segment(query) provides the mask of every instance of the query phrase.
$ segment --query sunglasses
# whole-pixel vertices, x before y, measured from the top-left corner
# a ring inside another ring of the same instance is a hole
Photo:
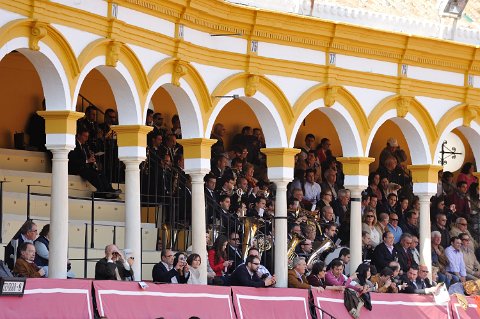
[[[366,217],[368,218],[372,217],[373,218],[375,216],[371,215],[367,215]]]

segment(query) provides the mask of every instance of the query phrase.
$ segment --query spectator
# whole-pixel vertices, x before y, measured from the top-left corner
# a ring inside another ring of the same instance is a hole
[[[448,264],[448,259],[445,253],[445,248],[441,245],[442,239],[442,234],[438,231],[432,231],[431,235],[432,249],[432,266],[439,268],[437,273],[439,282],[445,282],[447,286],[450,286],[450,282],[452,278],[452,275],[446,271]]]
[[[387,226],[389,231],[394,235],[394,244],[398,243],[402,234],[403,234],[403,230],[398,226],[399,222],[399,218],[397,214],[395,213],[390,213],[389,220],[389,222]]]
[[[224,153],[225,153],[223,138],[225,136],[226,130],[223,124],[220,123],[216,123],[213,128],[213,130],[210,137],[212,139],[216,139],[217,141],[211,148],[211,157],[212,159]]]
[[[288,270],[288,288],[296,288],[307,289],[314,288],[319,291],[323,291],[325,289],[322,287],[315,287],[309,284],[307,279],[305,275],[307,269],[307,265],[304,257],[296,257],[293,261],[293,269]]]
[[[14,260],[20,256],[20,252],[13,248],[15,247],[13,246],[20,247],[22,243],[27,242],[33,243],[37,236],[38,231],[37,226],[33,221],[27,220],[22,226],[19,231],[18,235],[15,235],[14,237],[5,248],[5,262],[10,269],[14,269]]]
[[[407,273],[406,278],[404,282],[405,283],[407,284],[403,292],[413,294],[411,293],[420,294],[432,294],[438,289],[435,287],[426,288],[425,283],[422,279],[419,284],[418,280],[417,282],[418,276],[418,266],[413,266],[413,265],[408,269]]]
[[[469,236],[470,240],[468,244],[471,249],[475,250],[478,248],[478,244],[473,238],[468,230],[468,224],[466,219],[462,217],[458,217],[455,223],[452,227],[450,231],[450,235],[451,237],[456,236],[458,237],[461,233],[465,233]]]
[[[395,248],[397,252],[398,261],[404,274],[408,271],[412,265],[414,266],[418,266],[414,259],[410,248],[412,244],[413,240],[412,235],[408,233],[404,233],[401,237],[399,243],[395,244]]]
[[[221,277],[228,273],[228,269],[233,266],[233,260],[228,260],[228,258],[226,250],[228,242],[227,238],[221,234],[214,242],[213,249],[209,250],[208,255],[209,262],[211,267],[215,272],[216,276]]]
[[[230,268],[232,272],[241,264],[243,263],[243,258],[241,249],[239,249],[240,237],[239,233],[235,232],[231,232],[229,236],[228,252],[227,255],[228,260],[233,260],[233,266]]]
[[[131,268],[134,262],[133,256],[126,259],[115,245],[112,244],[105,247],[105,257],[101,259],[96,263],[95,270],[95,279],[98,280],[134,280],[133,275],[133,271]]]
[[[334,201],[337,197],[337,192],[339,191],[339,187],[336,182],[337,180],[337,172],[329,167],[324,173],[324,182],[320,185],[322,190],[330,191],[332,193],[333,199]]]
[[[396,212],[397,206],[397,201],[398,197],[397,194],[393,193],[389,193],[387,197],[387,203],[385,206],[385,212],[389,214],[392,213]]]
[[[412,243],[410,247],[410,251],[412,252],[413,258],[416,264],[419,265],[420,263],[420,255],[418,250],[419,240],[417,236],[412,235]]]
[[[380,293],[398,293],[398,288],[396,284],[392,279],[393,275],[393,271],[388,267],[385,267],[380,273],[379,279],[377,283],[378,287],[377,292]]]
[[[379,187],[380,180],[380,176],[377,172],[373,172],[369,174],[368,179],[368,184],[367,193],[371,196],[375,195],[381,202],[382,198],[382,193]]]
[[[471,245],[469,245],[470,237],[467,233],[462,233],[458,236],[460,239],[462,244],[461,247],[461,252],[462,252],[467,274],[466,276],[466,280],[475,280],[480,279],[480,264],[476,258],[474,251],[471,249]]]
[[[341,286],[347,288],[353,289],[358,292],[366,292],[363,287],[356,286],[354,282],[352,285],[352,281],[357,278],[354,275],[349,278],[343,275],[344,265],[341,260],[334,260],[331,264],[331,269],[326,273],[325,278],[326,285],[331,286]]]
[[[159,263],[155,264],[152,270],[152,278],[154,282],[171,283],[186,283],[188,280],[189,267],[188,266],[185,259],[185,255],[181,253],[174,254],[170,249],[164,249],[161,253],[161,260]]]
[[[464,181],[457,182],[457,186],[456,190],[452,192],[449,196],[446,197],[446,205],[448,206],[454,203],[456,211],[456,214],[460,217],[468,218],[470,211],[470,207],[466,195],[468,188],[468,183]]]
[[[254,207],[247,212],[247,217],[252,217],[263,218],[264,216],[265,209],[266,205],[266,199],[263,197],[257,197],[255,198]]]
[[[305,138],[305,146],[300,149],[301,150],[300,155],[303,160],[307,159],[309,152],[314,149],[315,143],[315,136],[312,134],[307,134]]]
[[[459,183],[458,182],[462,181],[467,183],[467,189],[469,188],[472,183],[477,183],[478,181],[477,177],[472,174],[475,172],[475,168],[474,164],[470,162],[466,162],[462,167],[460,172],[458,176],[457,177],[457,184]]]
[[[320,142],[320,143],[316,149],[317,155],[318,158],[320,163],[323,163],[327,161],[327,159],[332,157],[332,153],[330,149],[331,145],[331,143],[329,139],[327,138],[322,138]]]
[[[153,118],[154,110],[150,109],[147,109],[146,120],[145,125],[147,126],[151,126],[155,125],[153,123]]]
[[[306,205],[305,208],[307,209],[311,209],[313,205],[317,205],[315,204],[320,200],[321,188],[319,184],[315,182],[315,171],[312,169],[307,169],[305,175],[306,173],[306,181],[304,185],[304,205],[308,204],[308,208]]]
[[[326,271],[325,264],[322,260],[317,262],[312,265],[312,269],[308,277],[307,278],[308,283],[312,286],[315,287],[321,287],[325,289],[326,290],[344,291],[344,287],[342,286],[327,286],[325,283],[325,277]]]
[[[383,237],[383,242],[378,245],[375,249],[373,255],[374,256],[373,260],[375,265],[377,269],[383,269],[388,266],[390,262],[395,261],[398,253],[394,245],[394,235],[390,232],[385,232],[382,237]]]
[[[378,221],[375,226],[375,227],[379,233],[379,235],[383,234],[384,232],[389,230],[387,226],[389,223],[389,215],[386,213],[380,213],[378,216]]]
[[[460,237],[453,236],[450,241],[451,245],[445,249],[445,254],[447,257],[449,262],[446,270],[453,275],[453,280],[458,281],[465,282],[467,273],[466,274],[466,269],[464,261],[463,254],[460,249],[462,244]]]
[[[200,272],[199,268],[201,264],[201,258],[199,254],[193,253],[188,256],[187,261],[188,266],[189,264],[190,275],[187,281],[188,284],[194,284],[196,285],[201,284],[200,276]]]
[[[321,210],[321,216],[320,223],[321,225],[325,225],[331,223],[336,223],[334,211],[332,207],[330,206],[324,206]]]
[[[263,279],[268,278],[272,276],[268,269],[264,266],[265,265],[260,264],[257,270],[257,276]],[[247,256],[253,256],[257,257],[261,260],[260,256],[259,251],[256,247],[250,247],[247,254],[249,255]]]
[[[419,235],[418,220],[418,215],[414,210],[410,210],[404,215],[405,217],[405,223],[399,227],[402,227],[403,233],[409,233],[409,234],[417,236],[418,239]]]
[[[362,231],[362,261],[366,261],[371,262],[373,258],[373,248],[371,245],[371,240],[370,233],[367,231]]]
[[[431,228],[432,231],[438,231],[441,235],[442,242],[440,243],[443,248],[449,247],[448,246],[450,242],[450,236],[449,232],[447,228],[447,216],[443,213],[438,213],[435,218],[435,222],[433,224]]]
[[[399,224],[403,224],[404,222],[404,216],[408,210],[409,206],[409,199],[406,197],[400,197],[397,207],[396,212],[399,219]]]
[[[245,263],[238,266],[232,274],[231,277],[231,284],[236,286],[259,287],[267,287],[275,285],[276,281],[275,276],[268,277],[263,281],[257,274],[258,269],[260,265],[260,259],[256,256],[251,255],[247,257],[247,258]]]
[[[16,261],[15,266],[13,270],[13,273],[20,277],[33,278],[40,278],[45,276],[45,272],[42,268],[37,266],[34,262],[35,256],[35,246],[30,242],[23,242],[19,247],[20,257]]]
[[[417,285],[419,288],[420,289],[430,288],[433,286],[428,277],[429,271],[427,266],[425,265],[419,265],[418,270]],[[433,275],[432,273],[432,277],[434,278]]]
[[[380,239],[381,235],[375,226],[377,222],[376,214],[372,208],[367,208],[363,216],[362,225],[362,231],[368,231],[371,237],[371,244],[374,249],[380,242]]]

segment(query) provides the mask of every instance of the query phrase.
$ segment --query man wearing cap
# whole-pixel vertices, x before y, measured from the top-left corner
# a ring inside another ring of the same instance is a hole
[[[399,164],[405,161],[406,159],[406,155],[404,151],[400,149],[397,139],[396,139],[392,137],[387,140],[387,144],[385,148],[381,152],[379,161],[380,163],[380,167],[386,167],[385,163],[388,158],[392,156],[396,158],[398,163]]]

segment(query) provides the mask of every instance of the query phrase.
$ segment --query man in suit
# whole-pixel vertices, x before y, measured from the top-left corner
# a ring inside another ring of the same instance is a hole
[[[217,193],[215,192],[216,184],[216,177],[210,173],[205,175],[204,180],[204,185],[205,203],[207,211],[207,217],[209,222],[213,221],[214,210],[218,208],[218,202]]]
[[[413,241],[412,235],[405,233],[400,237],[400,241],[394,246],[397,251],[397,255],[398,261],[404,274],[409,270],[411,266],[419,267],[418,266],[413,257],[410,247]]]
[[[402,292],[412,294],[433,294],[437,289],[437,287],[426,287],[425,282],[422,283],[418,281],[418,271],[419,271],[417,266],[411,266],[407,272],[404,280],[404,284],[406,284],[406,286],[403,290],[399,291]]]
[[[20,247],[22,243],[27,242],[33,243],[37,237],[38,233],[37,225],[31,220],[27,220],[22,226],[19,231],[12,239],[6,247],[5,250],[5,262],[10,269],[13,269],[14,265],[15,255],[18,259],[20,256],[20,252],[13,246]],[[16,242],[14,246],[15,240]]]
[[[383,234],[383,242],[376,246],[373,253],[373,260],[377,269],[383,269],[388,266],[390,262],[396,260],[398,252],[394,246],[394,235],[388,231]]]
[[[337,172],[331,168],[329,168],[325,171],[324,176],[324,180],[325,181],[320,184],[322,190],[328,191],[332,192],[333,200],[337,199],[337,193],[339,189],[339,188],[336,182],[337,178]]]
[[[245,263],[238,266],[232,274],[230,280],[231,278],[231,285],[234,286],[260,287],[266,287],[273,286],[276,282],[275,276],[272,276],[265,279],[265,281],[258,277],[257,272],[260,265],[260,259],[256,256],[251,255],[247,257],[247,258]]]
[[[183,261],[179,261],[175,266],[173,266],[174,260],[174,255],[172,251],[168,249],[164,249],[161,253],[161,260],[159,263],[155,264],[152,270],[152,278],[154,282],[171,283],[179,283],[177,279],[179,276],[179,270],[183,268],[187,264]]]
[[[227,252],[228,260],[233,260],[233,264],[232,269],[235,270],[239,265],[243,263],[243,258],[241,249],[239,249],[240,237],[240,235],[236,232],[231,232],[229,236],[229,243],[227,247],[228,248]]]
[[[76,142],[76,146],[74,150],[69,153],[68,158],[69,158],[68,167],[69,174],[78,175],[85,179],[95,187],[102,197],[113,198],[118,198],[117,191],[113,189],[111,185],[107,181],[104,175],[96,167],[96,160],[94,155],[90,151],[87,144],[89,137],[89,131],[84,127],[80,127],[77,129]]]
[[[25,242],[20,245],[19,250],[20,254],[20,258],[18,258],[15,264],[13,271],[16,275],[20,277],[33,278],[40,278],[45,276],[45,270],[34,263],[35,255],[36,252],[35,247],[31,242]]]
[[[105,257],[101,259],[96,263],[95,270],[95,280],[121,280],[123,281],[128,280],[134,281],[132,266],[134,262],[133,257],[126,259],[115,245],[112,244],[105,247]]]

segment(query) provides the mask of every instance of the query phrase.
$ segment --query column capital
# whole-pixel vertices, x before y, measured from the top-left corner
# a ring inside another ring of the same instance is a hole
[[[370,171],[368,166],[376,160],[374,158],[366,157],[341,157],[336,159],[343,164],[343,171],[345,175],[357,175],[368,176]]]
[[[205,159],[211,159],[211,146],[214,145],[217,141],[216,139],[198,138],[192,138],[190,139],[181,139],[177,140],[178,144],[182,145],[185,159],[196,159],[200,158]]]
[[[115,125],[111,127],[117,135],[118,151],[118,155],[119,159],[123,161],[129,160],[142,160],[146,158],[147,135],[153,128],[149,126],[141,125]]]
[[[276,167],[283,167],[294,168],[295,164],[295,155],[300,153],[300,149],[292,148],[262,148],[260,151],[267,156],[267,168]]]
[[[477,176],[477,178],[480,182],[480,172],[473,172],[473,174],[476,178]]]
[[[83,117],[84,113],[65,110],[66,111],[37,111],[37,114],[45,119],[45,134],[71,134],[75,135],[77,126],[77,120]]]
[[[435,183],[435,185],[438,181],[438,172],[442,170],[443,168],[442,166],[436,165],[431,165],[425,164],[427,165],[408,165],[407,168],[411,171],[412,175],[412,179],[413,183]]]

